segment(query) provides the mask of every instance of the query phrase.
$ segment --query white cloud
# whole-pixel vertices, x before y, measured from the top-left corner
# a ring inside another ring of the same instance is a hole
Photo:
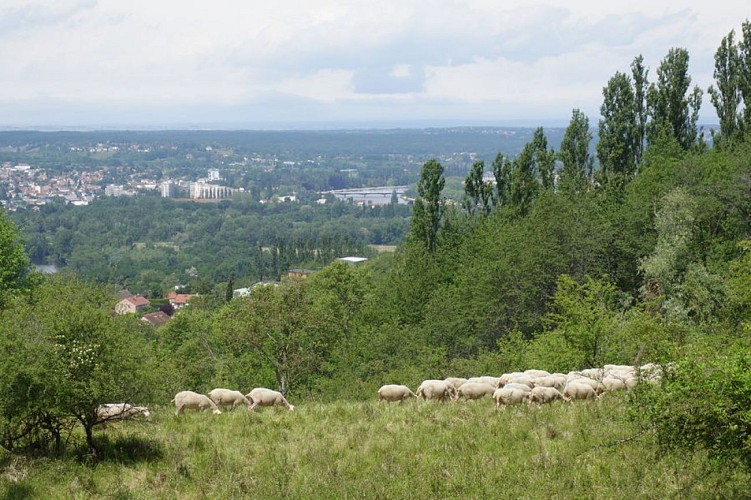
[[[567,117],[574,106],[597,113],[602,87],[616,70],[626,71],[632,58],[641,52],[652,71],[671,47],[680,45],[690,50],[693,81],[705,88],[711,83],[713,54],[722,37],[748,16],[733,0],[669,2],[636,0],[624,4],[589,0],[552,4],[548,1],[446,0],[383,0],[379,2],[325,0],[272,2],[231,0],[191,3],[169,0],[61,0],[6,0],[0,10],[0,112],[45,102],[70,107],[89,104],[116,109],[129,104],[142,109],[176,106],[238,106],[261,103],[269,115],[292,115],[303,100],[321,104],[339,119],[365,120],[386,115],[414,119],[452,114],[458,119],[503,109],[504,119],[511,110],[521,116],[549,112],[552,118]],[[704,114],[711,114],[711,106],[705,102]],[[45,117],[29,117],[36,124]]]

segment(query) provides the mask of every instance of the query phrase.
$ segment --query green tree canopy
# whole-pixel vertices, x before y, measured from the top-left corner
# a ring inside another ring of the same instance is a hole
[[[31,283],[30,261],[26,254],[17,228],[5,215],[4,211],[0,210],[0,311],[6,306],[11,297],[28,290]]]

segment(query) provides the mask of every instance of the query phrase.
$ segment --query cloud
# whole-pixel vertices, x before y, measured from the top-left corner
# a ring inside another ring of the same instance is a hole
[[[597,113],[602,87],[615,71],[626,71],[633,57],[641,53],[653,71],[671,46],[684,46],[690,50],[693,80],[704,87],[711,83],[712,56],[722,36],[737,25],[737,2],[720,0],[708,4],[694,0],[673,6],[645,0],[616,5],[592,0],[569,2],[555,6],[543,1],[449,0],[383,0],[379,2],[324,0],[272,2],[225,0],[194,4],[170,0],[99,0],[5,0],[0,12],[0,112],[38,103],[58,103],[56,109],[91,103],[100,107],[165,110],[170,107],[229,109],[250,104],[272,116],[294,114],[296,109],[316,109],[315,113],[364,119],[370,116],[419,114],[433,116],[505,113],[546,113],[568,116],[573,106]]]

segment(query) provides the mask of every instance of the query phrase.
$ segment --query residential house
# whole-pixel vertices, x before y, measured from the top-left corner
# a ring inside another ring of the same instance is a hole
[[[169,302],[176,311],[188,305],[188,303],[192,298],[197,296],[197,294],[179,294],[175,291],[171,291],[167,296]]]
[[[162,326],[166,322],[171,318],[167,314],[162,311],[157,311],[152,313],[146,314],[141,318],[141,320],[150,324],[156,327]]]
[[[150,301],[141,295],[132,295],[134,296],[127,297],[121,300],[116,304],[115,309],[116,314],[120,315],[125,314],[142,312],[146,307],[150,305]]]

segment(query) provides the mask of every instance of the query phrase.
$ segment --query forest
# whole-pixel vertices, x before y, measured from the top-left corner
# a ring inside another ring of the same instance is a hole
[[[551,149],[542,127],[514,158],[501,153],[488,165],[478,159],[466,176],[462,203],[446,203],[444,166],[432,159],[422,165],[405,240],[394,254],[374,255],[365,265],[328,264],[306,279],[257,288],[248,297],[231,298],[228,282],[220,283],[157,330],[130,316],[112,316],[116,289],[84,279],[91,266],[84,255],[63,255],[76,271],[45,278],[29,271],[29,260],[19,230],[6,215],[0,216],[0,350],[6,354],[0,364],[0,446],[9,452],[62,453],[71,445],[96,458],[108,441],[94,433],[96,406],[103,401],[147,402],[166,406],[177,390],[189,389],[204,393],[215,387],[276,387],[299,407],[310,404],[369,401],[384,382],[416,386],[422,379],[502,373],[533,368],[562,373],[611,363],[637,365],[652,362],[668,368],[660,385],[634,388],[622,401],[623,414],[596,417],[628,422],[650,446],[687,463],[700,453],[719,475],[751,472],[751,25],[746,21],[738,39],[732,31],[716,50],[715,84],[706,91],[721,123],[708,144],[696,124],[704,90],[691,86],[686,49],[671,49],[651,76],[640,56],[605,84],[596,147],[587,116],[575,109],[557,152]],[[240,272],[241,261],[222,262],[225,244],[234,239],[250,249],[269,244],[262,236],[246,236],[242,218],[273,219],[274,213],[246,212],[232,205],[196,215],[206,237],[191,243],[213,248],[217,257],[200,270],[222,276]],[[123,224],[125,242],[139,241],[138,231],[161,231],[157,223],[137,227],[113,216],[117,202],[102,205],[101,217],[86,224]],[[127,264],[125,256],[100,265],[112,272]],[[35,223],[54,226],[52,209]],[[166,207],[153,200],[155,212],[192,209]],[[406,224],[395,214],[383,224]],[[277,271],[266,263],[259,275]],[[99,240],[91,248],[117,244]],[[486,169],[496,182],[483,182]]]
[[[231,280],[238,286],[248,286],[260,281],[277,280],[291,268],[319,268],[337,258],[350,255],[373,256],[377,253],[370,245],[397,245],[403,240],[409,228],[410,207],[402,204],[362,207],[347,202],[331,200],[328,204],[277,203],[263,204],[239,197],[214,203],[169,200],[153,195],[140,195],[135,197],[101,198],[86,208],[52,204],[45,205],[37,212],[29,210],[15,213],[13,217],[23,223],[26,248],[33,262],[51,264],[67,269],[86,279],[113,284],[152,298],[164,297],[168,290],[180,285],[197,293],[208,293]]]

